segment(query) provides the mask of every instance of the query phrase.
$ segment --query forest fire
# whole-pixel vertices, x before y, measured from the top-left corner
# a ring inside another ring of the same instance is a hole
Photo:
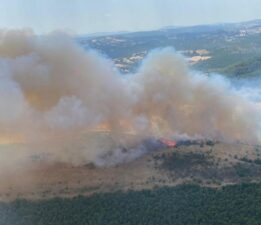
[[[124,77],[116,68],[112,61],[93,50],[85,50],[77,46],[66,34],[51,34],[40,38],[32,33],[24,31],[3,31],[0,35],[0,50],[2,59],[0,79],[0,143],[21,143],[23,138],[27,141],[23,146],[27,155],[36,155],[46,151],[52,155],[54,161],[83,165],[91,162],[98,165],[113,165],[131,161],[151,151],[183,145],[195,144],[191,142],[180,142],[180,138],[168,139],[173,134],[180,136],[200,137],[212,140],[235,142],[239,140],[249,143],[259,143],[259,111],[251,100],[244,98],[244,92],[236,91],[231,87],[229,81],[215,77],[207,77],[189,70],[185,59],[170,48],[154,51],[148,54],[135,73]],[[11,134],[21,134],[21,136],[11,135],[1,135],[7,132]]]
[[[171,140],[163,138],[161,138],[160,141],[165,145],[167,146],[165,147],[172,148],[176,147],[177,144],[176,141]]]

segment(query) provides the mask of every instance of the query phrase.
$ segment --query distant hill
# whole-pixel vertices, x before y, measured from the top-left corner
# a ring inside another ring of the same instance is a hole
[[[261,75],[261,58],[254,58],[252,59],[248,59],[244,61],[237,63],[227,67],[220,71],[221,73],[231,75],[229,76],[241,77],[245,77]]]
[[[151,49],[167,47],[171,46],[189,58],[195,57],[191,61],[192,68],[199,70],[205,73],[216,72],[224,72],[225,75],[232,76],[251,76],[260,75],[258,61],[254,63],[250,59],[256,59],[261,57],[261,20],[247,21],[249,22],[193,26],[187,27],[166,27],[158,30],[128,33],[106,34],[100,36],[78,37],[77,42],[82,46],[87,49],[91,47],[96,49],[107,55],[114,60],[119,69],[126,73],[131,71],[135,71],[141,61]],[[202,56],[202,52],[209,52],[206,54]],[[196,58],[199,60],[194,60]]]

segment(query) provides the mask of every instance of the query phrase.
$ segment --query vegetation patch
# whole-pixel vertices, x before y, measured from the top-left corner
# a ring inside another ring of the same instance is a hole
[[[164,155],[159,159],[162,159],[162,164],[159,166],[163,169],[171,171],[176,170],[181,170],[190,169],[196,167],[203,167],[208,166],[212,164],[209,160],[204,154],[198,153],[182,153],[174,152],[169,155],[168,156]]]
[[[155,166],[156,169],[167,171],[170,178],[174,180],[178,178],[191,178],[194,180],[206,181],[206,183],[217,183],[212,181],[217,181],[220,183],[227,181],[230,182],[236,182],[249,181],[261,178],[261,160],[259,159],[252,160],[247,158],[238,159],[238,163],[234,163],[227,160],[223,161],[226,163],[221,163],[221,161],[208,154],[198,153],[192,153],[194,152],[187,153],[173,152],[154,156]]]
[[[172,178],[174,174],[176,178],[179,177],[183,178],[184,177],[192,177],[197,176],[195,177],[211,178],[216,175],[216,166],[212,157],[208,155],[206,155],[202,153],[192,153],[194,152],[186,153],[173,152],[171,153],[166,153],[159,155],[154,156],[155,166],[156,169],[167,171]]]
[[[167,187],[151,190],[121,192],[117,192],[104,194],[97,194],[90,197],[85,197],[81,196],[70,199],[65,199],[57,198],[49,200],[32,202],[24,200],[20,200],[10,203],[0,203],[0,225],[103,225],[157,225],[161,224],[168,225],[182,225],[186,224],[201,225],[260,225],[261,215],[261,184],[255,184],[243,184],[231,186],[227,186],[220,189],[216,189],[206,188],[194,185],[183,185],[171,188]]]

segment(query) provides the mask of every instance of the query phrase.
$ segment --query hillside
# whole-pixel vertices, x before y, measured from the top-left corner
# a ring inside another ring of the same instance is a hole
[[[260,75],[260,61],[257,66],[253,66],[251,59],[260,58],[261,54],[261,20],[257,20],[242,23],[230,24],[206,25],[190,27],[169,27],[158,30],[152,31],[106,35],[95,37],[87,37],[81,36],[76,39],[80,45],[87,49],[91,47],[98,50],[112,59],[120,70],[125,73],[131,72],[136,70],[142,60],[150,50],[157,48],[172,47],[185,56],[191,64],[192,68],[199,70],[205,73],[216,72],[220,72],[230,76],[237,76]],[[236,65],[240,66],[243,62],[245,68],[239,72],[237,68],[233,69]]]
[[[236,225],[240,224],[249,225],[259,225],[261,217],[261,184],[241,184],[233,186],[227,186],[220,189],[203,188],[195,185],[183,185],[172,188],[166,187],[153,190],[120,192],[104,194],[97,194],[88,198],[80,196],[70,199],[65,199],[55,198],[50,200],[44,201],[29,202],[24,200],[18,200],[10,204],[0,203],[0,225],[38,225],[36,224],[52,225],[56,224],[63,225],[85,225],[89,224],[104,225],[155,225],[163,224],[166,225],[182,225],[186,224],[201,225],[205,224],[220,225]]]
[[[250,77],[257,76],[261,74],[261,58],[251,58],[253,59],[248,59],[241,62],[236,63],[225,68],[220,70],[220,73],[225,74],[229,75],[227,76],[240,77]]]
[[[14,171],[0,176],[2,184],[0,188],[0,199],[3,201],[9,201],[17,198],[38,199],[46,199],[54,197],[70,197],[80,195],[90,195],[95,193],[134,190],[152,189],[156,187],[174,186],[187,183],[198,184],[203,186],[218,187],[229,184],[234,184],[244,182],[260,181],[261,175],[261,147],[257,146],[251,146],[240,144],[231,144],[206,142],[204,143],[185,143],[173,149],[163,149],[158,151],[154,151],[134,161],[116,166],[105,168],[100,168],[90,164],[83,166],[75,166],[63,163],[53,163],[42,161],[35,161],[29,170]]]

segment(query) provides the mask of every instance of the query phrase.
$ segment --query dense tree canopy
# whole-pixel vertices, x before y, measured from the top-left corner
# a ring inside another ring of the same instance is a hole
[[[85,197],[81,196],[71,199],[65,199],[57,198],[49,200],[33,202],[22,200],[18,200],[11,203],[0,203],[0,225],[97,225],[169,225],[185,225],[183,224],[193,225],[197,224],[204,225],[239,225],[243,224],[256,225],[261,225],[261,184],[242,184],[238,185],[223,187],[221,190],[201,187],[193,185],[183,185],[171,188],[167,187],[153,190],[134,191],[130,191],[126,193],[120,192],[101,194],[97,194],[90,197]]]

